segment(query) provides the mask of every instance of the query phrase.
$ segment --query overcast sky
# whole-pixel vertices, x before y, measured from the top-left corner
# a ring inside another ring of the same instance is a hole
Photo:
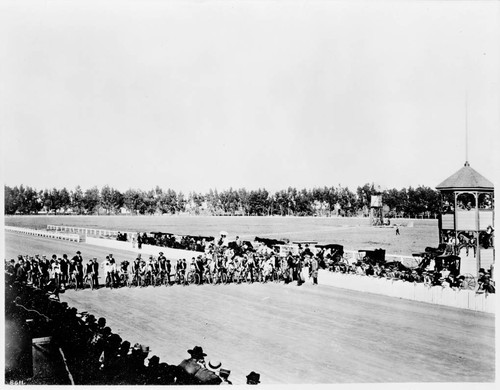
[[[182,191],[237,188],[278,190],[292,185],[299,188],[341,184],[352,189],[369,181],[391,188],[425,185],[433,187],[463,166],[465,159],[466,93],[468,102],[469,156],[470,165],[492,181],[500,165],[498,134],[500,130],[500,15],[498,2],[428,1],[380,2],[224,1],[161,2],[157,1],[68,1],[4,2],[0,6],[0,123],[2,134],[4,183],[11,186],[22,184],[41,188],[110,185],[122,190],[133,188],[150,189],[156,185]]]

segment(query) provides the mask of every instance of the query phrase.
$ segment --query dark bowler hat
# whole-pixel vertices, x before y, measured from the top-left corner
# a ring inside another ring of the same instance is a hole
[[[152,357],[148,359],[150,364],[153,363],[154,363],[158,364],[160,361],[159,357],[157,355],[153,355]]]
[[[260,383],[260,374],[257,373],[253,371],[246,377],[247,379],[247,384],[256,384]]]
[[[191,356],[196,358],[197,357],[202,357],[207,356],[203,351],[202,347],[198,346],[195,346],[194,348],[187,351]]]

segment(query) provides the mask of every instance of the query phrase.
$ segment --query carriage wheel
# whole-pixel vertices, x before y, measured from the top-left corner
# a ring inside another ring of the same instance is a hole
[[[462,288],[470,290],[474,290],[477,284],[474,276],[470,274],[464,274],[465,279],[463,280],[462,284]]]

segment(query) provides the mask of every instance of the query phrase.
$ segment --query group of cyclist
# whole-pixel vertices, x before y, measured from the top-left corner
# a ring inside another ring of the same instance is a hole
[[[172,260],[166,258],[161,251],[157,257],[151,255],[144,259],[140,254],[131,262],[124,260],[119,265],[108,255],[103,265],[106,277],[105,287],[138,286],[184,284],[207,284],[228,283],[282,281],[286,283],[295,280],[300,280],[300,274],[304,266],[309,264],[308,255],[290,254],[285,258],[270,250],[259,252],[249,248],[241,247],[234,248],[213,246],[210,250],[188,260],[184,259]]]
[[[63,290],[68,287],[78,289],[82,289],[87,285],[95,289],[98,285],[99,265],[97,258],[90,259],[85,264],[80,251],[78,251],[71,259],[64,253],[61,258],[54,254],[49,260],[45,255],[39,256],[19,255],[16,262],[13,258],[6,266],[7,273],[19,281],[36,287],[41,289],[47,286],[52,286],[58,290]]]

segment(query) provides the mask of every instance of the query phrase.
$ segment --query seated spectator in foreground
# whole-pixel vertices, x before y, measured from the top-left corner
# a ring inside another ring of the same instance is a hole
[[[226,369],[221,368],[219,374],[219,375],[222,380],[221,386],[222,385],[232,385],[232,382],[228,380],[231,371]]]
[[[187,351],[190,355],[190,358],[183,360],[177,367],[181,368],[185,375],[181,375],[180,382],[187,384],[194,384],[198,382],[194,375],[202,368],[205,368],[205,359],[204,361],[206,355],[203,351],[202,347],[196,345],[194,348]]]
[[[256,385],[260,383],[260,374],[257,373],[253,371],[251,373],[246,376],[248,385]]]
[[[201,369],[196,372],[195,376],[199,383],[203,385],[219,385],[222,381],[218,374],[221,364],[219,361],[209,361],[206,367],[202,367]]]

